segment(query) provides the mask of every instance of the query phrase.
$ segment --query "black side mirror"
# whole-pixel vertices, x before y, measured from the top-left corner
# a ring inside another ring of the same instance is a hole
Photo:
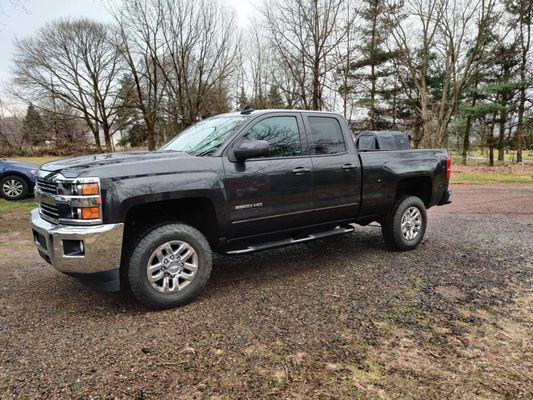
[[[236,159],[240,161],[245,160],[251,158],[265,157],[269,155],[269,143],[264,140],[249,140],[241,143],[240,146],[234,149],[234,154]]]

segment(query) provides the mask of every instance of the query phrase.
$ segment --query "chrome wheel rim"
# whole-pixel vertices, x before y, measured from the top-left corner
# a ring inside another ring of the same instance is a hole
[[[16,179],[10,179],[6,181],[5,181],[2,187],[2,190],[5,195],[12,198],[20,196],[23,192],[23,183]]]
[[[409,207],[403,214],[401,220],[401,228],[402,236],[407,240],[414,240],[419,236],[422,225],[422,216],[420,210],[416,207]]]
[[[185,242],[176,240],[167,242],[155,249],[149,259],[146,269],[147,278],[151,286],[160,293],[174,293],[182,290],[189,286],[196,276],[198,269],[198,255],[192,246]]]

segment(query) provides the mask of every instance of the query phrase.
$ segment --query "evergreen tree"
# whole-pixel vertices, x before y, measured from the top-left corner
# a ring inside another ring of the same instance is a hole
[[[121,138],[118,143],[119,146],[128,146],[135,147],[144,145],[147,138],[146,126],[144,125],[142,117],[137,106],[136,95],[133,79],[130,75],[124,75],[120,81],[120,87],[118,91],[118,98],[116,109],[116,116],[115,123],[116,127],[120,132]]]
[[[31,147],[40,145],[44,144],[47,139],[47,137],[43,122],[40,114],[36,108],[31,104],[28,106],[26,114],[23,120],[23,132],[27,142],[29,143]]]
[[[354,85],[354,87],[363,87],[359,103],[368,108],[368,127],[371,131],[385,126],[384,115],[386,111],[383,107],[384,96],[387,91],[384,78],[392,74],[389,62],[397,55],[385,48],[389,34],[386,18],[387,4],[386,0],[363,0],[364,5],[360,13],[363,22],[360,29],[362,45],[357,46],[362,57],[351,65],[351,77],[363,85]]]
[[[268,107],[270,108],[277,109],[281,109],[285,108],[285,107],[281,94],[279,93],[278,86],[276,85],[271,85],[269,90],[268,97]]]
[[[246,106],[249,105],[248,99],[245,92],[244,87],[241,87],[239,96],[238,97],[237,105],[238,109],[242,109]]]

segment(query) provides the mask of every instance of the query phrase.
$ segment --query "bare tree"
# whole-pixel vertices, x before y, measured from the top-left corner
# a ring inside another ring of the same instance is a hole
[[[19,151],[23,150],[26,143],[26,137],[22,128],[23,124],[22,117],[19,110],[15,104],[0,97],[0,147],[4,147],[10,149],[14,149]]]
[[[449,123],[456,112],[457,104],[461,94],[471,82],[471,79],[479,64],[487,60],[484,51],[491,38],[491,29],[496,29],[501,15],[496,9],[497,4],[496,0],[477,0],[470,2],[447,0],[407,0],[402,13],[390,13],[389,20],[393,39],[400,50],[400,63],[396,73],[402,80],[405,72],[416,88],[417,107],[423,130],[422,145],[436,147],[441,146],[446,140]],[[438,99],[431,99],[428,80],[432,67],[442,71],[442,85]],[[431,121],[435,121],[435,132],[432,136]],[[409,87],[408,83],[404,81],[404,87]]]
[[[116,44],[117,40],[109,26],[86,19],[60,20],[49,23],[41,28],[31,37],[15,41],[15,81],[21,88],[21,98],[36,101],[54,97],[64,102],[80,113],[93,133],[97,149],[101,148],[99,133],[101,128],[104,134],[106,148],[109,152],[112,148],[111,134],[113,122],[116,115],[115,104],[117,100],[117,80],[121,69]]]
[[[163,2],[155,1],[133,0],[125,0],[121,7],[114,10],[114,16],[119,29],[121,39],[119,44],[120,52],[126,63],[128,71],[132,78],[134,91],[133,102],[141,112],[146,128],[147,143],[149,150],[154,150],[156,145],[156,136],[157,120],[161,110],[166,82],[163,77],[163,73],[160,68],[160,58],[165,59],[164,46],[162,42],[162,31],[164,16]]]
[[[507,10],[514,16],[513,21],[520,50],[519,77],[520,80],[518,106],[518,118],[516,132],[517,162],[523,162],[522,150],[523,151],[526,126],[524,119],[527,90],[531,85],[527,78],[531,81],[531,72],[528,68],[531,61],[530,57],[531,43],[531,32],[533,21],[533,3],[529,0],[506,0]]]
[[[343,9],[344,29],[339,33],[343,38],[338,44],[335,49],[334,56],[334,64],[336,65],[333,76],[333,91],[340,99],[343,116],[348,119],[352,117],[355,99],[356,87],[357,83],[353,76],[352,67],[360,53],[356,47],[360,42],[361,38],[357,31],[358,26],[356,18],[359,12],[354,6],[353,2],[346,2]]]
[[[416,91],[417,112],[422,125],[422,136],[421,141],[423,146],[429,146],[431,142],[431,129],[430,94],[428,88],[428,78],[432,60],[432,52],[437,40],[438,28],[442,21],[444,13],[444,0],[406,0],[402,13],[389,13],[390,32],[399,51],[399,56],[395,62],[396,72],[408,96],[413,99],[413,93],[409,90],[411,86],[407,80],[411,81]]]
[[[274,47],[280,66],[290,77],[289,81],[294,84],[287,87],[282,87],[283,91],[295,91],[298,96],[298,102],[301,107],[316,110],[322,109],[325,104],[324,90],[329,73],[337,67],[333,61],[335,50],[346,34],[346,29],[341,23],[343,7],[343,0],[268,0],[264,5],[262,11],[265,21],[265,26]]]
[[[166,83],[166,91],[169,97],[168,103],[177,111],[176,117],[183,126],[188,126],[203,116],[210,115],[210,110],[205,107],[209,93],[221,85],[238,71],[240,35],[234,11],[216,0],[178,0],[172,1],[152,0],[155,6],[163,11],[161,54],[156,58]]]
[[[441,146],[445,141],[449,124],[456,111],[457,104],[460,96],[470,82],[479,64],[486,60],[488,53],[484,53],[484,49],[491,41],[491,32],[498,24],[501,13],[496,13],[497,0],[480,0],[469,2],[463,2],[446,0],[444,4],[442,21],[440,25],[441,35],[441,42],[438,48],[444,61],[444,78],[437,118],[437,131],[432,144],[435,147]]]

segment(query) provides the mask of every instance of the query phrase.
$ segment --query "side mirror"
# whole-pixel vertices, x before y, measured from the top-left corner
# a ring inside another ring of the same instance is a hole
[[[249,140],[241,143],[240,146],[234,149],[234,153],[235,157],[238,161],[242,161],[251,158],[265,157],[269,155],[269,143],[264,140]]]

